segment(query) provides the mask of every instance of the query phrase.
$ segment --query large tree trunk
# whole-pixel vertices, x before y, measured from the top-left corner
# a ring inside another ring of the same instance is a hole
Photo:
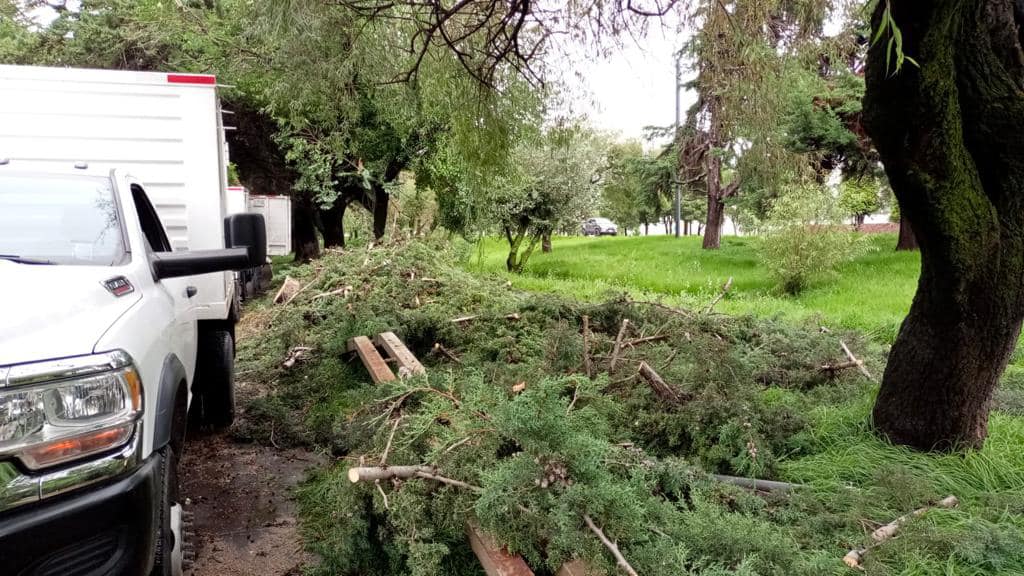
[[[383,185],[374,183],[373,186],[373,232],[375,240],[380,240],[384,235],[386,230],[389,202],[389,195]]]
[[[720,248],[722,226],[724,215],[724,203],[716,196],[709,195],[708,199],[707,214],[707,223],[704,229],[704,233],[702,245],[703,249],[716,249]]]
[[[339,196],[335,201],[331,208],[325,210],[321,209],[319,214],[324,242],[324,247],[345,247],[344,217],[347,206],[347,202],[345,198]]]
[[[908,219],[901,213],[899,225],[899,232],[896,251],[916,251],[919,247],[912,227]]]
[[[292,202],[292,244],[295,262],[307,262],[320,256],[320,247],[315,223],[317,212],[312,200],[304,195],[295,195]]]
[[[722,186],[721,175],[722,160],[719,154],[714,153],[714,149],[721,147],[719,121],[718,117],[720,103],[717,97],[712,96],[708,104],[709,117],[708,145],[709,149],[705,156],[706,169],[707,215],[702,245],[703,249],[719,249],[725,212],[725,199],[736,192],[739,184],[738,180],[734,180],[726,186]]]
[[[545,231],[542,236],[542,253],[548,253],[552,252],[551,231]]]
[[[920,63],[920,68],[908,63],[897,72],[887,68],[887,40],[883,38],[869,50],[864,108],[867,128],[880,154],[902,212],[911,222],[921,250],[921,276],[914,300],[892,349],[873,413],[875,428],[894,442],[922,449],[950,449],[983,445],[992,394],[1016,344],[1024,311],[1024,139],[1020,136],[1024,125],[1024,62],[1013,0],[891,0],[892,14],[902,33],[904,52]],[[877,29],[886,2],[879,2],[873,21]]]
[[[525,265],[535,248],[541,237],[541,233],[535,233],[530,236],[529,241],[525,249],[520,253],[523,242],[527,237],[527,233],[529,229],[529,225],[528,221],[520,221],[517,226],[514,235],[511,227],[505,225],[504,229],[509,246],[509,253],[506,260],[506,267],[508,271],[516,273],[522,273]]]

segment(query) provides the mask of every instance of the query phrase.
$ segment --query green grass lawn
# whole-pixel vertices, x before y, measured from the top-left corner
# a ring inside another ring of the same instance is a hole
[[[762,265],[754,248],[755,240],[741,237],[725,237],[719,251],[702,250],[700,237],[675,238],[666,236],[585,238],[579,237],[555,237],[552,253],[534,253],[522,275],[508,274],[509,280],[521,289],[562,293],[589,300],[601,298],[610,291],[627,292],[637,299],[661,299],[668,303],[697,307],[707,306],[730,276],[734,279],[731,291],[715,309],[727,313],[750,313],[765,317],[776,316],[796,321],[816,316],[825,324],[858,329],[882,341],[892,341],[911,303],[919,272],[919,254],[894,251],[896,236],[886,234],[870,236],[871,251],[840,268],[834,277],[817,279],[810,289],[797,297],[784,296],[776,290],[766,268]],[[482,241],[467,266],[472,270],[503,273],[508,244],[494,239]]]

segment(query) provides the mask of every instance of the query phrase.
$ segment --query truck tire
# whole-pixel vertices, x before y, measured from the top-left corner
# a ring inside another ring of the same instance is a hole
[[[233,371],[234,367],[234,342],[229,330],[205,330],[200,333],[193,403],[198,410],[199,423],[216,428],[223,428],[231,425],[234,419],[235,407]]]
[[[157,510],[156,543],[154,554],[154,564],[150,576],[182,576],[186,562],[185,555],[185,535],[182,506],[180,500],[176,454],[169,445],[157,452],[159,477]]]

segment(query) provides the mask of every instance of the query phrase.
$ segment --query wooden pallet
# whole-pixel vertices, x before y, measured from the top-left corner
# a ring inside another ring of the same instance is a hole
[[[389,362],[395,363],[398,367],[398,377],[406,377],[425,374],[425,369],[415,356],[393,332],[384,332],[374,337],[373,342],[367,336],[358,336],[348,340],[347,347],[348,352],[356,352],[366,367],[374,383],[379,384],[396,380],[396,376],[389,366]],[[378,346],[389,356],[386,360],[380,353]]]

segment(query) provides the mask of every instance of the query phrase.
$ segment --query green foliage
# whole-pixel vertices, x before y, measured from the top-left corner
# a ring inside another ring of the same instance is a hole
[[[817,187],[804,186],[791,189],[776,199],[763,225],[763,236],[760,242],[759,252],[771,275],[776,278],[779,288],[787,294],[795,295],[807,288],[814,278],[831,274],[840,263],[851,260],[869,247],[862,238],[848,233],[841,229],[841,218],[827,192]]]
[[[790,80],[791,90],[784,119],[785,131],[785,145],[794,151],[816,157],[819,171],[829,171],[842,163],[844,174],[860,175],[875,172],[876,156],[870,147],[864,148],[862,141],[863,137],[860,125],[861,101],[864,91],[864,79],[848,71],[827,79],[815,73],[806,72],[794,75]]]
[[[645,153],[640,143],[635,141],[611,146],[601,184],[603,204],[602,212],[624,228],[634,228],[654,222],[672,213],[675,190],[676,151],[674,146],[668,146],[656,153]],[[681,204],[681,215],[684,220],[703,219],[704,193],[689,186],[683,196]]]
[[[507,172],[492,179],[486,190],[479,190],[473,196],[478,212],[484,214],[489,226],[495,226],[504,233],[509,244],[508,271],[521,272],[541,237],[561,229],[575,229],[581,220],[594,210],[598,202],[600,172],[603,168],[606,143],[596,134],[580,124],[552,127],[538,137],[524,140],[513,152]]]
[[[0,63],[13,64],[26,63],[30,61],[29,54],[38,49],[36,39],[29,29],[30,23],[28,15],[24,13],[22,3],[17,0],[0,0]]]
[[[904,53],[903,48],[902,32],[892,16],[890,0],[884,0],[884,6],[876,27],[872,41],[872,45],[878,42],[888,35],[888,40],[886,46],[886,69],[894,74],[900,71],[905,61],[919,68],[920,66],[915,59]],[[895,56],[895,63],[892,61]]]
[[[858,216],[862,216],[874,213],[882,208],[881,185],[879,181],[872,177],[866,176],[858,179],[847,179],[841,183],[839,191],[839,206],[843,213]]]

